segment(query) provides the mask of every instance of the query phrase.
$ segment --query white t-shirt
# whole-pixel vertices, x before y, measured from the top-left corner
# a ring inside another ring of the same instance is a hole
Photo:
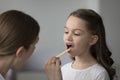
[[[3,76],[0,74],[0,80],[5,80]]]
[[[98,64],[96,64],[92,66],[85,69],[80,70],[76,69],[74,69],[71,67],[72,63],[71,61],[70,63],[68,63],[61,68],[63,80],[110,80],[110,79],[107,72],[103,67]]]

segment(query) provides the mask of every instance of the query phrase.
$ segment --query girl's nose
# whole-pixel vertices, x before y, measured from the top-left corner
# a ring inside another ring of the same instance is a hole
[[[68,41],[72,41],[73,40],[72,35],[73,34],[69,34],[68,33],[67,38]]]

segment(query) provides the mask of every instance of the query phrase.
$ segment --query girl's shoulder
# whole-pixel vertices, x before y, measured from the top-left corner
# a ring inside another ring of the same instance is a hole
[[[91,67],[90,73],[93,75],[96,75],[94,77],[98,78],[98,80],[102,79],[105,80],[110,80],[109,77],[107,70],[102,66],[99,64],[95,64],[95,65]]]
[[[99,64],[95,64],[81,71],[87,71],[96,72],[99,73],[107,71],[106,70],[104,67]],[[65,68],[69,69],[70,68],[71,70],[71,66],[73,62],[70,62],[62,66],[62,69],[67,69]]]
[[[62,69],[67,69],[71,68],[72,62],[68,62],[70,63],[66,63],[66,64],[62,66]]]
[[[107,72],[105,68],[99,64],[94,64],[96,65],[91,66],[91,68],[90,68],[92,72],[100,73],[105,72]]]

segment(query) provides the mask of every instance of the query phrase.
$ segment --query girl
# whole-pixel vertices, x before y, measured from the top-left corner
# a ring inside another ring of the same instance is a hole
[[[20,11],[14,10],[10,10],[5,12],[1,14],[0,15],[0,80],[5,80],[4,78],[6,74],[9,69],[18,70],[31,55],[33,52],[35,48],[36,43],[37,43],[39,38],[38,36],[39,32],[39,28],[40,28],[37,22],[30,16]]]
[[[112,67],[113,62],[114,63],[111,57],[111,53],[107,46],[105,36],[105,31],[102,19],[99,14],[98,15],[95,11],[88,9],[78,9],[70,14],[67,20],[66,24],[64,28],[64,41],[67,48],[71,48],[70,49],[68,52],[68,54],[73,60],[72,62],[65,64],[60,70],[60,62],[59,58],[53,57],[48,60],[45,64],[45,70],[47,74],[49,80],[113,80],[114,74],[115,76],[115,71]],[[51,76],[53,77],[50,77]]]

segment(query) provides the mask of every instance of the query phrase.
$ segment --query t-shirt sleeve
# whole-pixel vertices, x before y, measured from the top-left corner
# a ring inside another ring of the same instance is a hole
[[[108,73],[105,71],[101,71],[103,72],[99,73],[95,80],[110,80]]]

